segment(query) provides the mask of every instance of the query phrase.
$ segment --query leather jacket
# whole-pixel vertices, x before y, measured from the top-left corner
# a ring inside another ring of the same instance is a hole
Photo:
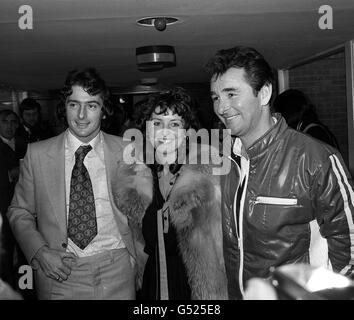
[[[279,114],[273,114],[277,122],[245,151],[239,138],[234,141],[231,171],[228,175],[222,176],[222,217],[224,254],[228,283],[228,290],[230,299],[242,298],[243,291],[247,280],[253,277],[266,278],[270,276],[270,268],[286,264],[301,263],[309,263],[316,266],[324,265],[345,275],[351,275],[354,270],[354,241],[353,232],[354,200],[353,181],[338,151],[330,146],[290,128]],[[244,176],[243,189],[239,192],[241,181]]]

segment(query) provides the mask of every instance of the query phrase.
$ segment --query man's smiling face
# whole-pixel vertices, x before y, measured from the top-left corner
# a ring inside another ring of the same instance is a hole
[[[103,100],[100,94],[95,95],[91,95],[80,86],[74,85],[72,88],[72,94],[66,98],[66,115],[69,129],[73,135],[83,142],[87,143],[93,139],[98,133],[100,130],[102,115]]]
[[[260,121],[261,121],[262,107],[261,100],[258,93],[256,97],[253,89],[245,78],[245,73],[243,68],[230,68],[225,73],[218,76],[214,76],[211,80],[211,97],[213,101],[214,110],[216,114],[229,130],[230,129],[232,134],[241,138],[245,137],[246,138],[256,132]]]

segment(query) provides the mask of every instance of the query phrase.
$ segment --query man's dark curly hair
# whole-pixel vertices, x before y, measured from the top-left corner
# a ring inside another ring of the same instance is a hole
[[[206,69],[211,74],[214,79],[222,75],[231,68],[243,68],[245,72],[245,78],[253,90],[254,95],[257,96],[261,88],[265,85],[274,84],[274,75],[271,68],[263,56],[253,48],[241,46],[237,46],[232,48],[220,50],[210,59],[206,65]]]
[[[196,102],[187,92],[183,87],[172,87],[170,90],[155,94],[152,95],[147,99],[138,104],[135,108],[133,117],[136,127],[140,129],[145,135],[146,122],[150,120],[157,107],[160,107],[159,114],[165,114],[168,110],[171,110],[173,114],[179,115],[184,121],[184,129],[188,130],[191,128],[197,130],[201,127],[196,115]]]
[[[113,113],[113,109],[110,97],[110,92],[104,81],[100,76],[96,69],[92,68],[87,68],[80,71],[76,70],[70,71],[67,75],[64,86],[61,91],[60,97],[62,102],[58,106],[57,111],[58,119],[66,119],[66,111],[65,104],[66,100],[72,93],[72,87],[76,85],[82,87],[87,93],[91,95],[95,95],[100,94],[103,101],[103,105],[102,110],[104,116],[111,116]]]

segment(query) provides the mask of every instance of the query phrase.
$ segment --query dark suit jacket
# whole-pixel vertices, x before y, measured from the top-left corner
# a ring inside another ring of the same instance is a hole
[[[17,160],[16,153],[9,146],[0,139],[0,210],[2,214],[5,214],[10,203],[13,193],[14,184],[10,182],[8,172],[9,174],[9,170],[15,167],[18,167],[19,163],[18,158]]]
[[[33,127],[30,134],[26,129],[25,130],[23,123],[22,125],[21,123],[16,132],[16,137],[19,139],[17,139],[20,144],[16,145],[16,149],[21,158],[23,158],[26,152],[27,146],[30,142],[31,143],[47,139],[54,136],[53,135],[48,129],[41,128],[40,126],[36,126],[34,129]]]
[[[22,125],[21,123],[16,132],[16,135],[22,137],[26,142],[27,143],[31,143],[47,139],[53,136],[52,132],[49,127],[43,126],[45,125],[40,124],[34,127],[30,130],[30,133],[25,129],[23,123]]]

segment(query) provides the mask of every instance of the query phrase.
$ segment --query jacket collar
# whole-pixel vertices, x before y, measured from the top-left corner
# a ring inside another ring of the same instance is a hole
[[[287,123],[280,113],[274,113],[272,116],[276,119],[276,123],[266,132],[259,138],[246,150],[242,144],[240,139],[236,138],[233,146],[233,150],[234,154],[245,157],[247,157],[251,160],[256,159],[261,156],[265,152],[266,152],[269,146],[277,140],[288,127]]]
[[[276,113],[272,115],[276,118],[276,123],[262,136],[258,139],[247,149],[247,153],[251,159],[259,157],[265,152],[266,152],[270,145],[277,141],[282,135],[288,127],[287,123],[280,113]]]

